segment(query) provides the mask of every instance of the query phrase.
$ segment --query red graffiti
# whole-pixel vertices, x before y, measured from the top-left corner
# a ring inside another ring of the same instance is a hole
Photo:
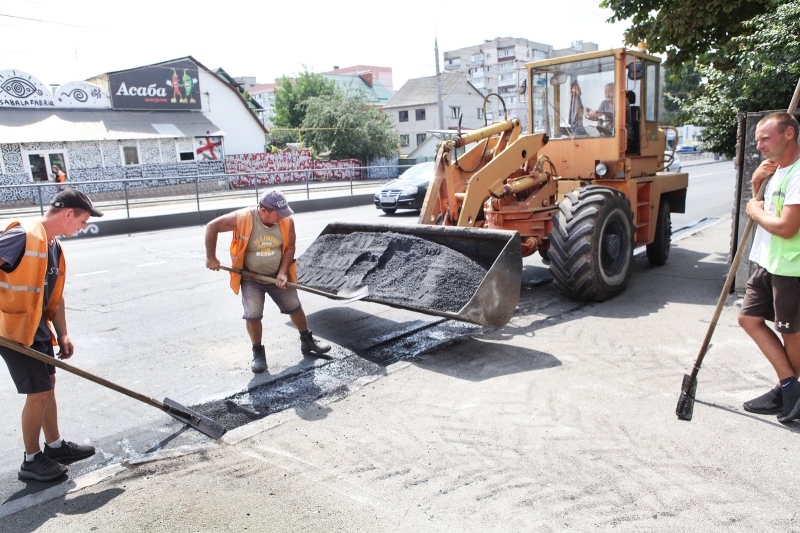
[[[215,148],[222,145],[222,141],[217,142],[213,142],[210,137],[205,137],[205,144],[197,148],[196,152],[198,156],[201,156],[201,159],[207,160],[209,159],[213,160],[217,160]],[[203,152],[208,152],[207,154]]]
[[[268,185],[292,182],[313,181],[322,181],[357,180],[361,178],[360,162],[356,159],[329,161],[314,160],[309,150],[287,151],[272,153],[244,154],[225,156],[225,168],[226,174],[235,174],[228,178],[232,187],[246,187],[255,185],[256,181],[260,185]]]

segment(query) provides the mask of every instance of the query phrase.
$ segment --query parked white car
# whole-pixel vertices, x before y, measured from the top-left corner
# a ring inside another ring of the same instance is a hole
[[[673,154],[671,151],[665,151],[664,159],[665,163],[669,162],[668,166],[666,166],[665,171],[672,172],[681,172],[681,161],[679,156],[677,152]],[[668,161],[672,158],[671,162]]]

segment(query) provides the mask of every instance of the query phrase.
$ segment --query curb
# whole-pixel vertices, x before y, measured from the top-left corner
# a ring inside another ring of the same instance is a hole
[[[61,484],[49,488],[0,505],[0,519],[5,518],[19,512],[101,483],[131,469],[130,467],[157,461],[191,455],[197,453],[218,449],[220,445],[213,443],[200,445],[188,445],[166,450],[161,450],[133,459],[127,459],[118,464],[112,464],[69,480]]]

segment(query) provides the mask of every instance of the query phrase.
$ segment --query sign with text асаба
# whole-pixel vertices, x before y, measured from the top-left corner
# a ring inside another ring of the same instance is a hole
[[[113,108],[123,110],[200,110],[201,106],[198,67],[190,61],[184,60],[171,63],[166,63],[118,73],[109,74],[109,84]]]

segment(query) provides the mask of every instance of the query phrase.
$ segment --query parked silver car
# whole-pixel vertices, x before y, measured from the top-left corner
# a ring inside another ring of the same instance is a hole
[[[664,159],[665,163],[669,162],[672,156],[672,159],[668,166],[665,169],[665,171],[672,172],[681,172],[681,161],[679,156],[677,152],[673,153],[670,151],[665,151]]]

